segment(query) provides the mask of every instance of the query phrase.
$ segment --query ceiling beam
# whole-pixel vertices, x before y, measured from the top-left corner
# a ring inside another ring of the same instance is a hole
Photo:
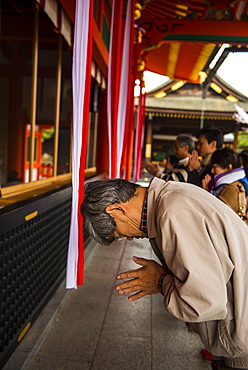
[[[205,100],[207,92],[207,91],[211,82],[217,71],[224,61],[230,52],[248,52],[248,49],[245,47],[237,48],[239,47],[227,47],[227,48],[223,50],[223,51],[213,68],[209,70],[208,75],[208,76],[202,85],[202,96]]]

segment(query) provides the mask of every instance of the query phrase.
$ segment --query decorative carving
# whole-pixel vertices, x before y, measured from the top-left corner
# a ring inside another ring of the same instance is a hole
[[[163,24],[163,25],[159,27],[157,23],[155,21],[151,21],[149,22],[147,21],[140,24],[139,23],[139,27],[143,28],[147,31],[152,31],[155,27],[156,29],[156,30],[162,33],[170,33],[174,32],[174,30],[178,27],[183,25],[179,23],[174,23],[169,25],[169,27],[167,24]]]
[[[139,44],[142,43],[143,34],[141,30],[136,28],[135,27],[134,34],[134,44],[139,43]]]
[[[205,15],[204,19],[211,20],[232,20],[233,18],[231,10],[228,8],[222,9],[218,9],[211,7],[206,11],[206,15]]]
[[[135,4],[134,15],[134,20],[136,20],[140,18],[141,17],[141,13],[142,7],[139,3],[140,2],[136,2]]]
[[[162,25],[158,25],[155,21],[144,21],[143,23],[139,24],[139,28],[143,30],[144,30],[143,35],[143,46],[145,50],[149,50],[148,49],[153,47],[154,43],[156,48],[157,46],[156,45],[160,42],[161,38],[161,33],[164,34],[173,33],[177,27],[183,27],[183,24],[179,23],[168,23],[170,24],[163,23]],[[157,33],[157,37],[155,36],[154,38],[154,34],[156,35]]]
[[[143,51],[147,52],[157,48],[161,48],[159,47],[163,44],[161,43],[157,43],[159,44],[148,46],[143,48]]]
[[[139,59],[138,62],[137,67],[137,71],[140,72],[145,70],[145,66],[146,66],[145,60]]]

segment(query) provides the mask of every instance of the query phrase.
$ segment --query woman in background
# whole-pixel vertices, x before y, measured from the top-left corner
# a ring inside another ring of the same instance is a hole
[[[248,225],[247,204],[248,187],[247,166],[248,168],[247,152],[243,152],[239,155],[230,148],[223,148],[215,151],[212,155],[211,159],[213,178],[209,175],[206,175],[202,182],[203,188],[211,193],[225,203],[237,213],[240,218]]]
[[[235,181],[239,181],[247,176],[243,167],[240,167],[240,163],[239,158],[237,153],[231,149],[227,147],[220,149],[216,150],[212,155],[211,160],[213,177],[212,179],[210,175],[206,175],[202,182],[202,186],[205,190],[210,191],[215,196],[219,190],[223,188],[224,185],[229,184]]]
[[[245,172],[245,177],[239,180],[243,185],[245,189],[246,193],[247,202],[246,205],[246,214],[248,217],[248,150],[244,150],[239,154],[239,158],[241,167],[243,167]]]

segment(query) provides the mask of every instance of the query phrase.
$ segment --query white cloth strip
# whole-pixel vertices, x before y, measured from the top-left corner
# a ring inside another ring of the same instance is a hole
[[[73,85],[73,131],[72,154],[72,208],[70,234],[68,254],[67,264],[66,287],[69,288],[77,288],[77,274],[78,252],[78,221],[77,217],[78,211],[78,200],[79,178],[80,160],[82,141],[83,117],[83,109],[85,89],[86,69],[88,42],[89,14],[90,8],[90,0],[78,0],[76,3],[75,28],[74,38],[73,59],[73,69],[72,73]]]

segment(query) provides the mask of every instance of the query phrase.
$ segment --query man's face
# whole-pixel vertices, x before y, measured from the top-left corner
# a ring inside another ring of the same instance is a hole
[[[124,238],[131,240],[134,238],[143,238],[148,236],[144,233],[144,232],[140,230],[140,221],[133,217],[126,214],[121,214],[115,219],[117,226],[113,236],[116,240]]]
[[[129,202],[123,203],[116,203],[106,207],[106,212],[112,216],[115,220],[116,226],[115,232],[111,235],[109,237],[116,240],[124,238],[131,240],[134,238],[143,238],[148,236],[140,229],[142,213],[143,203],[135,203],[135,196],[128,201]]]
[[[179,145],[179,141],[177,140],[176,139],[174,152],[179,159],[183,159],[187,157],[188,155],[187,146],[180,147]]]
[[[205,136],[199,136],[197,146],[196,144],[196,148],[200,156],[205,157],[209,154],[212,154],[216,149],[216,141],[212,141],[211,143],[208,143],[207,138],[206,140]]]

